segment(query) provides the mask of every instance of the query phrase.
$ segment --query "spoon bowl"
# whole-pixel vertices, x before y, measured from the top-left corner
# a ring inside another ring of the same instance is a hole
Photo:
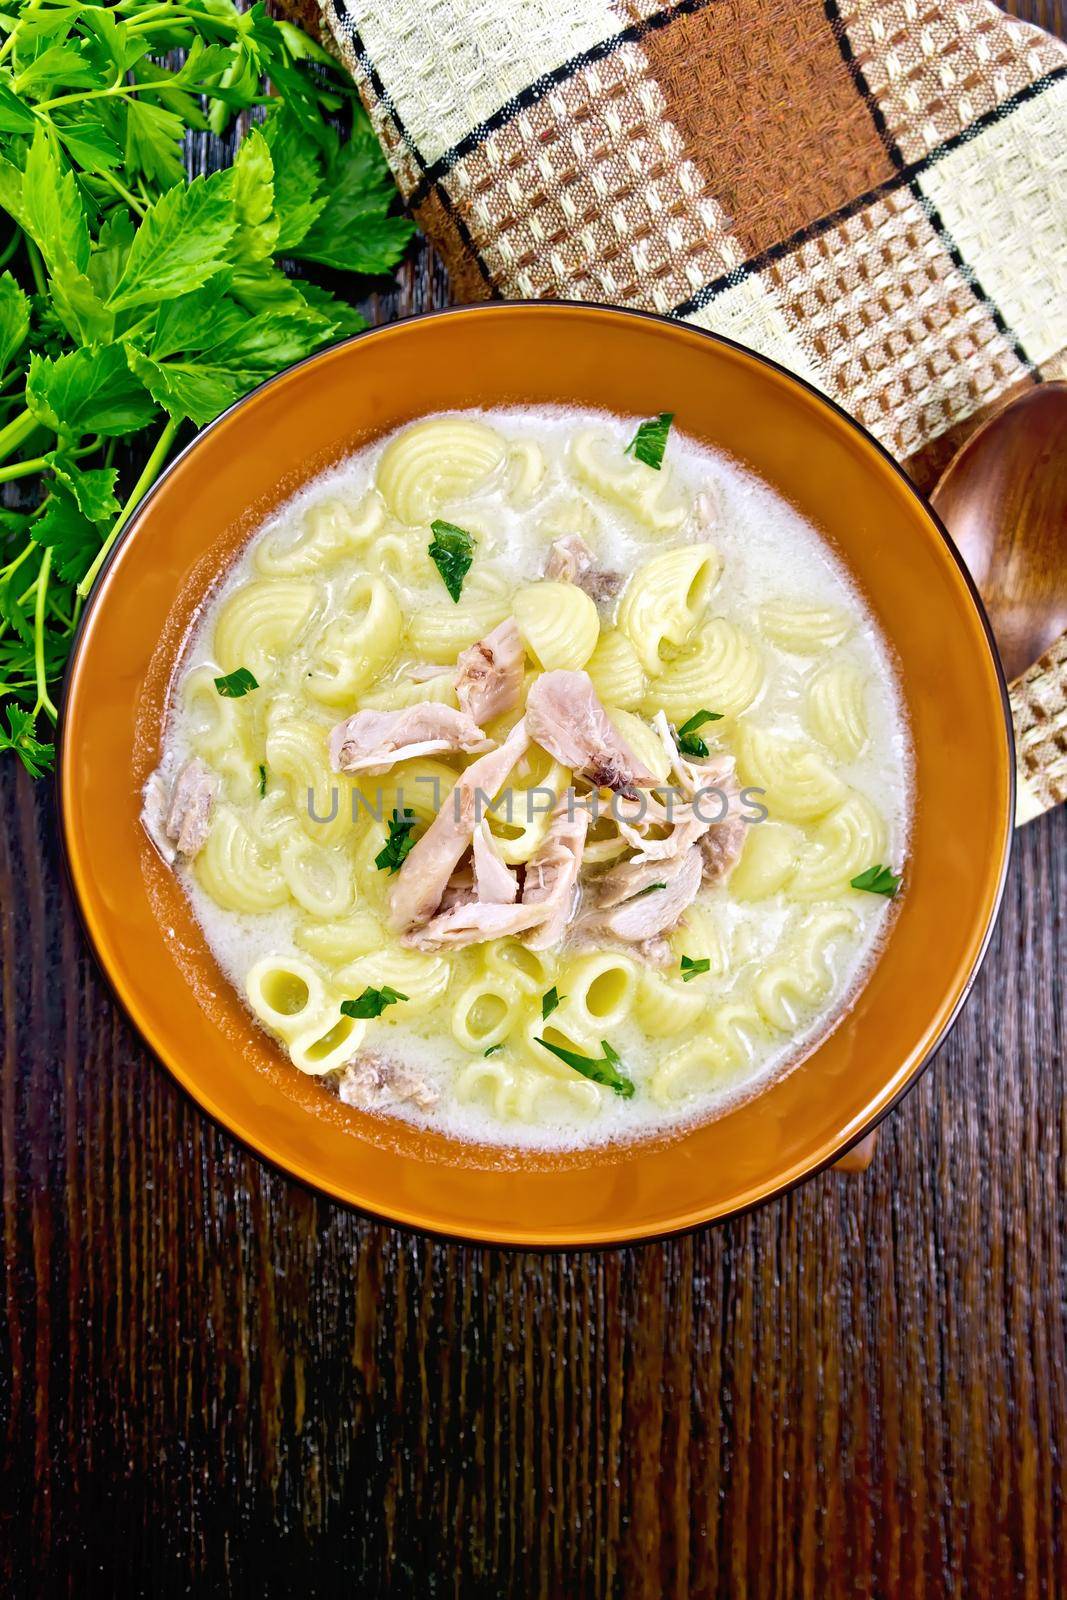
[[[1042,383],[1005,407],[976,431],[952,460],[931,495],[931,503],[948,530],[983,596],[1009,682],[1027,670],[1067,628],[1067,383]]]

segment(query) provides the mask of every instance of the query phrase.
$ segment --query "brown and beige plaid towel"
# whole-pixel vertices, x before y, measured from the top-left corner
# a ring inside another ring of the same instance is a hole
[[[981,414],[1041,376],[1064,373],[1067,342],[1067,46],[977,0],[571,0],[323,0],[324,10],[378,130],[408,206],[445,257],[459,299],[552,297],[597,300],[672,314],[739,340],[804,376],[852,412],[926,486]]]
[[[502,297],[587,299],[663,312],[734,338],[803,376],[847,408],[928,488],[970,428],[1019,390],[1067,369],[1067,46],[980,0],[506,0],[320,0],[377,130],[408,206],[446,259],[458,300]],[[1057,686],[1060,763],[1067,770],[1067,685]]]

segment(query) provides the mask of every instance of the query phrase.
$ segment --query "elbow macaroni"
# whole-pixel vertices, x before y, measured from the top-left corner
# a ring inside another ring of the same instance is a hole
[[[654,676],[663,673],[668,649],[680,650],[704,616],[722,565],[715,547],[706,543],[682,546],[647,561],[634,574],[619,604],[617,626],[628,637],[645,671]]]

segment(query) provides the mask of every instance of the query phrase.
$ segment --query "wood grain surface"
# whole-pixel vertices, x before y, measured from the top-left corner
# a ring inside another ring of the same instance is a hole
[[[969,1004],[939,1059],[883,1127],[875,1163],[863,1178],[824,1175],[755,1215],[660,1246],[542,1256],[436,1244],[362,1218],[269,1169],[204,1116],[144,1050],[89,957],[61,871],[53,794],[0,762],[0,938],[4,1047],[0,1136],[4,1211],[0,1319],[0,1593],[19,1595],[251,1595],[618,1597],[1054,1596],[1067,1590],[1065,1543],[1065,1022],[1067,815],[1062,808],[1019,836],[1001,923]],[[448,302],[444,274],[424,247],[368,311],[375,320]]]

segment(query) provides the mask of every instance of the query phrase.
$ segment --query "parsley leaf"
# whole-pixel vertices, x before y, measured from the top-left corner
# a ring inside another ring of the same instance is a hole
[[[665,889],[667,885],[666,881],[658,881],[647,885],[636,893],[632,898],[636,900],[652,893]]]
[[[489,1057],[504,1049],[504,1043],[500,1042],[489,1047],[484,1050],[483,1054],[485,1057]]]
[[[72,454],[60,449],[49,452],[44,458],[57,479],[73,498],[82,514],[94,522],[105,522],[119,510],[119,503],[114,491],[118,473],[114,467],[82,468]]]
[[[396,262],[414,232],[413,224],[402,216],[389,214],[395,195],[375,136],[366,118],[357,118],[349,142],[340,148],[328,167],[324,186],[330,201],[291,249],[298,258],[343,270],[380,274]]]
[[[680,966],[683,982],[688,982],[698,975],[706,973],[710,970],[711,963],[710,958],[693,959],[683,954],[680,962]]]
[[[882,895],[888,898],[894,897],[898,891],[902,880],[902,875],[895,875],[888,866],[878,864],[869,868],[849,881],[852,888],[859,890]]]
[[[708,756],[708,747],[705,741],[697,735],[696,730],[711,721],[722,720],[723,714],[701,709],[678,728],[678,748],[681,753],[703,758]]]
[[[542,997],[542,1019],[546,1020],[559,1006],[563,997],[559,995],[557,986],[553,985]]]
[[[437,567],[445,586],[454,602],[459,602],[465,577],[473,561],[474,540],[471,534],[458,526],[442,520],[435,520],[430,524],[434,537],[428,548],[428,553]]]
[[[258,791],[261,798],[265,797],[267,788],[267,766],[261,763],[258,767]]]
[[[632,1081],[617,1070],[622,1060],[606,1040],[601,1041],[603,1058],[592,1058],[551,1043],[542,1037],[535,1036],[538,1043],[551,1053],[585,1077],[610,1088],[623,1098],[632,1098],[636,1088]]]
[[[182,157],[182,141],[185,129],[183,118],[174,111],[145,99],[130,97],[127,107],[125,162],[130,171],[143,173],[147,180],[168,188],[181,181],[184,175],[184,165]]]
[[[227,263],[227,247],[236,230],[239,220],[234,201],[234,177],[229,170],[194,179],[188,186],[176,186],[163,193],[143,218],[130,249],[122,275],[107,303],[113,310],[147,304],[197,288]]]
[[[29,329],[30,306],[28,298],[18,286],[10,272],[4,272],[0,277],[0,373],[5,373],[26,339]]]
[[[402,814],[395,808],[388,823],[388,837],[385,845],[375,858],[375,865],[380,870],[387,870],[392,874],[398,872],[403,862],[415,843],[410,834],[416,823],[415,813],[405,808]]]
[[[53,487],[42,513],[31,526],[30,533],[34,542],[52,551],[52,560],[59,575],[65,582],[76,583],[86,574],[100,546],[101,534],[95,523],[82,512],[75,496],[58,480]]]
[[[80,348],[52,360],[32,354],[25,395],[30,409],[44,426],[64,436],[79,438],[90,432],[120,437],[152,420],[156,413],[155,405],[129,367],[121,344],[110,344],[100,348]]]
[[[367,987],[356,999],[343,1001],[340,1006],[342,1016],[358,1019],[379,1017],[387,1007],[400,1001],[405,1001],[410,997],[386,984],[379,988]]]
[[[51,746],[38,741],[34,735],[34,716],[10,703],[6,708],[7,724],[6,731],[0,723],[0,750],[12,750],[17,754],[31,777],[39,778],[52,769],[55,752]]]
[[[239,667],[229,674],[214,678],[214,684],[219,695],[225,698],[240,698],[259,687],[258,681],[248,668]]]
[[[658,417],[641,422],[633,438],[625,448],[624,454],[631,454],[637,459],[655,470],[661,469],[669,432],[673,419],[673,413],[661,413]]]

